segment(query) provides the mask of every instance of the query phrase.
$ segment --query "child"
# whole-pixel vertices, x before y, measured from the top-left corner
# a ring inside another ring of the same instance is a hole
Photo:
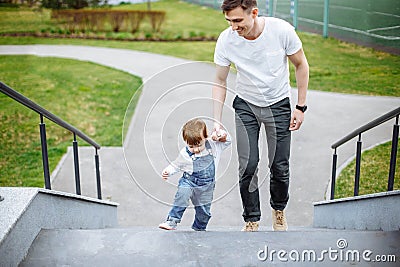
[[[211,217],[210,210],[215,184],[215,175],[221,152],[231,144],[230,138],[225,131],[220,130],[217,137],[214,132],[212,139],[207,139],[208,135],[206,125],[203,120],[195,118],[187,122],[183,127],[182,132],[183,138],[187,145],[180,152],[178,158],[162,171],[162,179],[167,180],[169,176],[179,171],[183,171],[183,175],[180,179],[178,185],[178,190],[175,196],[174,204],[168,215],[166,221],[160,224],[159,228],[167,230],[175,230],[189,204],[189,198],[195,207],[195,218],[192,227],[193,230],[200,231],[205,231],[209,220]],[[223,140],[221,141],[213,141],[215,140]]]

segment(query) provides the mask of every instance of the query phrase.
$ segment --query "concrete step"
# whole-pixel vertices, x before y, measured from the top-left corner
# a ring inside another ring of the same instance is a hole
[[[339,199],[318,202],[314,204],[314,227],[321,227],[335,229],[373,230],[396,231],[400,230],[400,190],[393,191]]]
[[[42,229],[96,229],[108,227],[117,227],[117,203],[72,194],[58,191],[35,188],[0,187],[0,195],[4,197],[4,200],[0,202],[0,266],[16,266],[24,258],[35,239]]]
[[[293,228],[286,232],[277,232],[267,231],[263,228],[258,232],[241,232],[239,226],[211,228],[205,232],[196,232],[187,227],[182,227],[175,231],[165,231],[160,229],[143,227],[90,230],[42,230],[34,242],[27,256],[20,266],[166,266],[274,266],[286,265],[307,266],[379,266],[378,260],[386,260],[384,266],[396,266],[400,260],[400,232],[331,230],[312,228]]]

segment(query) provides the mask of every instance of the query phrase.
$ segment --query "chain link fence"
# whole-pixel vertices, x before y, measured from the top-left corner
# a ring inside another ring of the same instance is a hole
[[[258,6],[260,15],[271,16],[281,18],[293,24],[298,29],[302,31],[317,33],[326,37],[331,36],[340,39],[400,55],[400,0],[289,0],[263,0],[258,2]],[[219,9],[223,0],[184,0],[187,2]]]

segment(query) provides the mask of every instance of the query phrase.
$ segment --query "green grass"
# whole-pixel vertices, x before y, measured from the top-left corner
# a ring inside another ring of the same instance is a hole
[[[300,33],[310,66],[310,81],[309,88],[315,90],[342,93],[383,96],[400,96],[400,57],[351,44],[341,42],[332,38],[325,39],[317,35],[306,33]],[[79,39],[59,39],[24,37],[0,37],[0,44],[66,44],[96,46],[129,49],[163,54],[198,61],[212,61],[215,44],[215,42],[138,42],[116,41],[83,40]],[[293,70],[291,66],[291,83],[295,85]]]
[[[384,96],[400,96],[400,57],[347,43],[331,38],[326,39],[318,35],[306,33],[299,33],[310,65],[310,89],[333,92],[356,94]],[[71,39],[59,39],[24,37],[0,37],[0,44],[70,44],[109,47],[130,49],[164,54],[192,60],[207,61],[213,61],[213,53],[216,42],[145,42],[111,41]],[[228,26],[220,11],[174,0],[164,0],[152,3],[152,10],[166,10],[166,20],[159,35],[169,38],[173,38],[178,35],[187,37],[191,33],[215,37]],[[12,15],[21,11],[0,8],[0,33],[9,31],[13,27],[18,31],[23,31],[24,27],[19,25],[30,25],[26,31],[40,31],[44,23],[48,24],[55,23],[50,21],[48,11],[42,10],[43,15],[39,12],[31,12],[30,16]],[[115,9],[147,9],[147,3],[141,4],[116,6]],[[143,24],[140,34],[145,35],[150,29],[150,23]],[[291,81],[294,86],[295,82],[293,72],[293,67],[291,66]],[[3,14],[7,17],[7,21],[3,18]],[[26,15],[27,9],[22,9]]]
[[[176,0],[165,0],[151,3],[152,10],[162,10],[166,11],[166,16],[160,32],[154,32],[149,19],[145,18],[138,32],[134,34],[128,33],[117,33],[107,32],[107,37],[131,38],[138,37],[142,38],[146,36],[167,39],[185,38],[194,37],[212,37],[216,38],[222,30],[228,26],[227,22],[222,18],[221,12],[210,8],[202,7],[185,2],[181,2]],[[0,33],[23,32],[43,32],[58,33],[63,29],[63,25],[58,23],[54,20],[50,20],[51,11],[47,9],[39,9],[31,10],[27,8],[0,8]],[[147,10],[147,3],[141,4],[112,6],[111,9],[124,10]],[[99,35],[105,35],[104,33]]]
[[[0,37],[0,45],[17,45],[40,44],[46,44],[59,45],[63,44],[92,46],[101,47],[105,47],[136,50],[173,56],[196,61],[212,61],[214,52],[215,42],[188,42],[184,41],[176,42],[157,42],[143,41],[139,42],[117,41],[95,40],[69,39],[46,38],[24,37]]]
[[[50,28],[58,25],[50,20],[50,16],[51,12],[47,9],[33,9],[26,7],[22,7],[10,8],[0,7],[0,33],[19,32],[39,32],[43,29]]]
[[[391,141],[371,149],[363,152],[361,159],[359,195],[369,194],[374,193],[387,191],[389,170],[390,155],[391,149]],[[350,164],[346,166],[337,179],[336,184],[335,198],[349,197],[354,195],[355,159]],[[395,177],[394,190],[400,190],[400,167],[398,163],[395,172]],[[400,152],[398,149],[397,154],[399,158]]]
[[[182,1],[172,0],[164,0],[151,3],[151,10],[161,10],[166,11],[166,19],[162,26],[160,36],[163,36],[173,38],[177,36],[186,37],[190,37],[191,35],[213,37],[218,37],[221,31],[227,27],[228,25],[221,12],[221,11],[206,7],[202,7]],[[145,10],[147,9],[147,3],[142,4],[128,5],[115,6],[114,9]],[[147,32],[151,32],[151,27],[149,22],[143,24],[142,31]]]
[[[121,146],[122,124],[126,109],[132,96],[140,86],[141,80],[129,74],[109,68],[86,62],[64,59],[29,56],[0,56],[0,66],[1,80],[12,88],[18,91],[82,131],[103,146]],[[38,114],[12,100],[3,94],[0,94],[0,115],[1,121],[0,130],[1,136],[0,149],[1,153],[0,168],[0,186],[43,186],[43,180],[39,128],[40,119]],[[51,122],[46,120],[50,167],[54,169],[67,147],[72,145],[73,135],[67,131]],[[84,141],[78,139],[79,145],[86,145]]]
[[[400,97],[400,91],[400,57],[386,53],[344,42],[332,38],[324,39],[322,36],[303,33],[300,36],[303,42],[305,51],[310,65],[310,88],[323,91],[353,94],[357,94],[381,96],[393,96]]]

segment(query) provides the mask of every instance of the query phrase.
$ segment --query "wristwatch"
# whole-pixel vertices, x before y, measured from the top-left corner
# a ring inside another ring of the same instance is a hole
[[[303,112],[304,113],[307,109],[307,105],[302,106],[296,105],[296,109],[297,109]]]

